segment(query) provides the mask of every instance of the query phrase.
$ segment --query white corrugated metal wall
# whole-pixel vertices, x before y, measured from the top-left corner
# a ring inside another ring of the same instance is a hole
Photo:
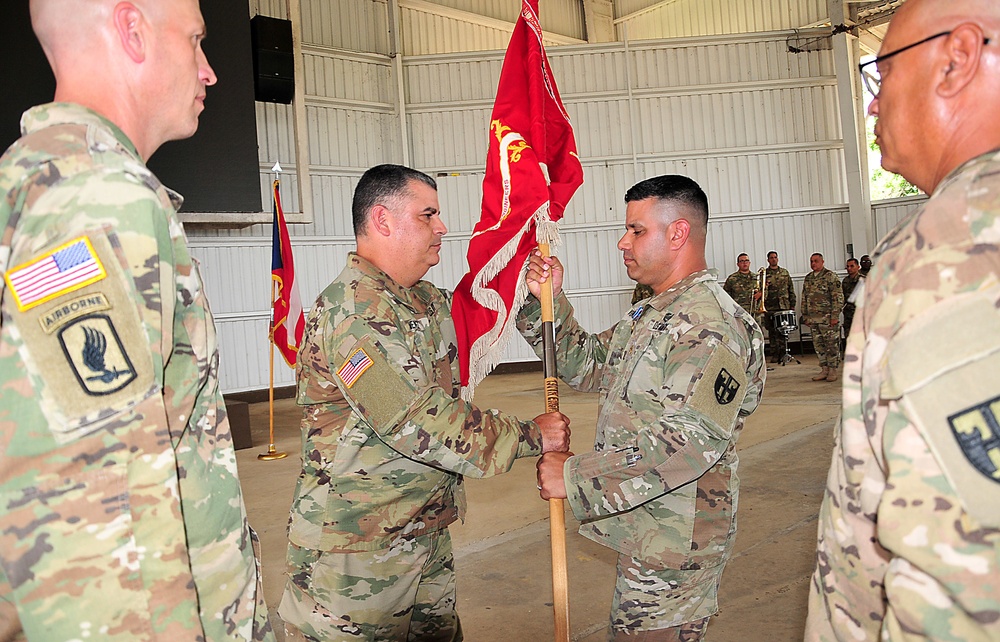
[[[585,181],[564,218],[562,255],[569,272],[567,287],[585,326],[596,331],[615,323],[628,303],[632,287],[614,247],[622,231],[623,194],[636,180],[662,173],[683,173],[700,182],[709,195],[712,213],[707,259],[724,276],[735,269],[735,255],[745,250],[757,268],[773,248],[800,284],[813,251],[825,252],[830,267],[843,266],[847,211],[842,147],[832,61],[828,50],[791,55],[785,44],[788,31],[765,34],[549,47],[549,58],[574,125],[585,170]],[[306,306],[340,270],[352,245],[350,198],[359,175],[370,165],[403,160],[395,80],[388,52],[386,0],[303,0],[304,73],[314,208],[312,224],[291,226],[299,287]],[[478,217],[488,118],[502,61],[502,51],[405,55],[403,79],[410,165],[437,176],[444,217],[450,228],[439,264],[427,276],[441,287],[454,287],[464,271],[467,240]],[[258,225],[240,230],[190,229],[192,252],[200,259],[219,327],[223,389],[229,392],[267,387],[270,227]],[[287,170],[282,189],[286,210],[296,211],[291,113],[288,106],[257,103],[263,203],[269,202],[270,166],[278,159]],[[550,21],[564,26],[555,32],[579,36],[576,2],[546,3]],[[433,4],[424,0],[400,0],[404,48],[421,41],[415,36],[426,24],[406,7]],[[501,0],[439,0],[438,4],[470,6],[492,20],[506,20]],[[463,42],[475,47],[481,25],[472,24],[464,31],[434,34],[447,50]],[[281,18],[283,0],[251,0],[251,9]],[[278,360],[275,385],[291,385],[294,373]],[[518,339],[508,353],[509,360],[534,358]]]
[[[615,20],[618,40],[624,39],[626,31],[629,39],[666,38],[777,31],[815,26],[828,20],[828,0],[615,0]]]

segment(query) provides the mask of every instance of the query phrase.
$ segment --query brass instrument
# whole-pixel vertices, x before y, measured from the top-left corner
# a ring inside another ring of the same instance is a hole
[[[761,267],[758,271],[754,288],[751,299],[751,304],[754,309],[753,314],[762,314],[767,312],[765,307],[766,289],[766,268]],[[759,306],[753,305],[753,297],[756,292],[760,292],[761,296],[759,302]]]

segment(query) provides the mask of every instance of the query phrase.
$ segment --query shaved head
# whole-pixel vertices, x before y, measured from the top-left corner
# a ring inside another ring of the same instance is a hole
[[[875,133],[885,169],[899,174],[930,194],[950,172],[967,161],[1000,146],[1000,119],[995,118],[995,106],[1000,100],[1000,3],[996,0],[908,0],[894,15],[879,53],[885,59],[877,64],[881,80],[877,98],[871,102],[869,112],[876,117]]]
[[[128,136],[145,160],[164,142],[189,137],[196,131],[208,87],[217,80],[201,48],[201,43],[206,34],[198,0],[30,0],[32,25],[52,68],[56,81],[55,101],[75,103],[94,110],[113,122]]]
[[[900,21],[905,23],[912,21],[913,26],[922,26],[931,29],[935,32],[948,30],[965,22],[975,22],[984,24],[992,20],[996,24],[1000,19],[1000,4],[993,0],[908,0],[897,11],[892,20],[893,25]]]

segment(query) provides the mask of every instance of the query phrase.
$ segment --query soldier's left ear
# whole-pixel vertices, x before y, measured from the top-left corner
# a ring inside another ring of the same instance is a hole
[[[670,248],[677,249],[683,246],[687,241],[690,236],[691,230],[691,223],[686,219],[680,218],[670,223],[669,234]]]
[[[130,2],[122,2],[115,6],[113,13],[113,24],[123,51],[134,63],[142,63],[146,57],[146,44],[144,28],[145,24],[145,17],[140,9]]]
[[[958,94],[972,82],[980,68],[982,51],[985,45],[985,37],[983,31],[978,25],[971,23],[965,23],[953,29],[951,34],[945,40],[944,46],[946,57],[946,65],[943,69],[943,77],[936,87],[936,93],[943,98],[951,98]]]

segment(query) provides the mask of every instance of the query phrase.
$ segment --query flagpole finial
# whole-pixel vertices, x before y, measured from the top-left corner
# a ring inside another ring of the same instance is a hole
[[[281,167],[279,162],[276,161],[272,168],[271,167],[271,171],[277,174],[279,174],[283,171]]]

